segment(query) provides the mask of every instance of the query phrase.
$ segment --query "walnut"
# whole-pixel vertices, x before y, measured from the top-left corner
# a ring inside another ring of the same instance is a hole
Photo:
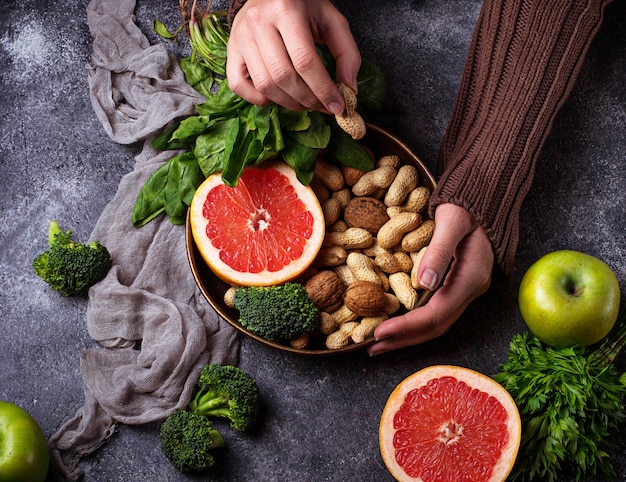
[[[344,294],[344,304],[353,312],[360,316],[374,316],[383,313],[386,305],[386,297],[384,289],[380,284],[369,281],[356,281],[347,288]]]
[[[344,219],[349,226],[362,228],[375,235],[383,224],[385,224],[389,219],[387,212],[387,208],[383,202],[377,199],[370,197],[355,197],[347,204],[344,210]]]
[[[306,282],[305,287],[309,298],[312,299],[315,305],[320,311],[327,312],[332,312],[339,308],[343,302],[343,294],[346,287],[342,280],[334,271],[328,270],[322,270],[313,276]]]

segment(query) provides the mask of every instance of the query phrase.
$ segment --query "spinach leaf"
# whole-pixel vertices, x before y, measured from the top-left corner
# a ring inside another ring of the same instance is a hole
[[[332,132],[329,144],[328,149],[338,162],[346,166],[351,167],[365,171],[371,171],[374,167],[374,163],[370,157],[360,144],[347,134],[333,121],[330,125],[331,132]]]
[[[322,113],[316,112],[309,112],[309,116],[311,120],[311,125],[305,130],[292,131],[288,133],[294,140],[307,147],[321,149],[326,147],[330,140],[331,134],[331,130]]]
[[[170,141],[171,136],[178,128],[180,124],[180,121],[174,123],[170,128],[158,135],[153,139],[151,143],[152,147],[158,150],[175,150],[180,149],[186,147],[185,142],[175,141]]]
[[[146,224],[164,211],[165,200],[164,193],[168,175],[169,165],[173,158],[172,158],[159,167],[149,178],[140,191],[136,199],[132,215],[132,222],[135,227],[140,227]]]
[[[308,111],[295,111],[289,110],[283,107],[278,107],[278,115],[281,127],[286,131],[302,131],[308,129],[311,124],[311,118]]]
[[[317,158],[319,150],[311,147],[306,146],[298,142],[289,135],[285,137],[285,147],[281,152],[281,156],[286,163],[293,168],[299,181],[304,185],[309,185],[314,175],[315,162]]]
[[[378,66],[364,58],[363,60],[357,78],[358,91],[357,98],[357,105],[365,110],[378,111],[383,108],[386,97],[387,85],[385,76]]]
[[[202,95],[208,98],[212,95],[212,90],[216,80],[211,70],[205,66],[195,61],[195,60],[192,56],[179,59],[179,64],[185,76],[186,82]]]
[[[206,101],[196,106],[199,114],[210,116],[213,118],[230,116],[235,114],[237,110],[249,104],[233,92],[228,88],[228,83],[225,78],[221,83],[216,93],[208,96]]]
[[[191,200],[196,189],[204,179],[196,159],[191,152],[186,152],[173,158],[168,164],[167,182],[164,188],[164,208],[170,219],[173,224],[184,224],[187,207],[191,204]]]
[[[185,145],[189,145],[200,135],[213,125],[216,123],[207,116],[192,116],[182,120],[177,129],[173,131],[169,141],[171,143],[177,141]]]
[[[203,134],[196,138],[193,148],[193,152],[203,173],[207,177],[215,172],[219,172],[224,169],[225,163],[223,154],[226,148],[227,134],[231,127],[231,124],[237,120],[236,118],[223,120],[216,123]]]

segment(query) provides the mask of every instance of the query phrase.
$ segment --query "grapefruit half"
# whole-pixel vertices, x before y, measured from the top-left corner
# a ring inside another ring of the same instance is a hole
[[[399,481],[448,482],[456,481],[499,482],[505,481],[515,462],[521,439],[521,423],[518,409],[510,394],[499,384],[492,379],[476,371],[456,366],[436,365],[418,371],[401,382],[391,394],[383,410],[379,430],[379,439],[382,458],[390,473]]]
[[[192,235],[201,256],[215,274],[231,285],[254,286],[267,286],[281,284],[294,279],[310,266],[320,250],[325,234],[324,216],[319,202],[312,189],[299,182],[293,169],[283,162],[266,162],[261,165],[244,169],[236,187],[230,187],[223,183],[220,174],[210,175],[196,190],[190,208],[190,219]]]

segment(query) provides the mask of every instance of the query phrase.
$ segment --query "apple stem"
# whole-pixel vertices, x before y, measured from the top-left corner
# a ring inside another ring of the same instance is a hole
[[[600,343],[598,347],[594,350],[594,354],[597,358],[599,363],[603,365],[608,365],[613,363],[626,345],[626,306],[622,306],[619,312],[616,324],[614,328],[605,340]]]

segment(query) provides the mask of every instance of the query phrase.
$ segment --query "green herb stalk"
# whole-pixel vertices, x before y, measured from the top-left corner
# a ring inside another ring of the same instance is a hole
[[[625,419],[626,375],[619,372],[613,362],[626,344],[626,316],[623,308],[615,328],[605,340],[591,349],[581,345],[559,348],[547,346],[528,333],[515,335],[511,341],[507,362],[500,366],[500,372],[493,377],[509,391],[519,408],[523,426],[521,446],[510,481],[556,481],[565,474],[569,473],[578,480],[585,480],[591,476],[614,477],[615,472],[608,453],[619,446],[618,429]]]

